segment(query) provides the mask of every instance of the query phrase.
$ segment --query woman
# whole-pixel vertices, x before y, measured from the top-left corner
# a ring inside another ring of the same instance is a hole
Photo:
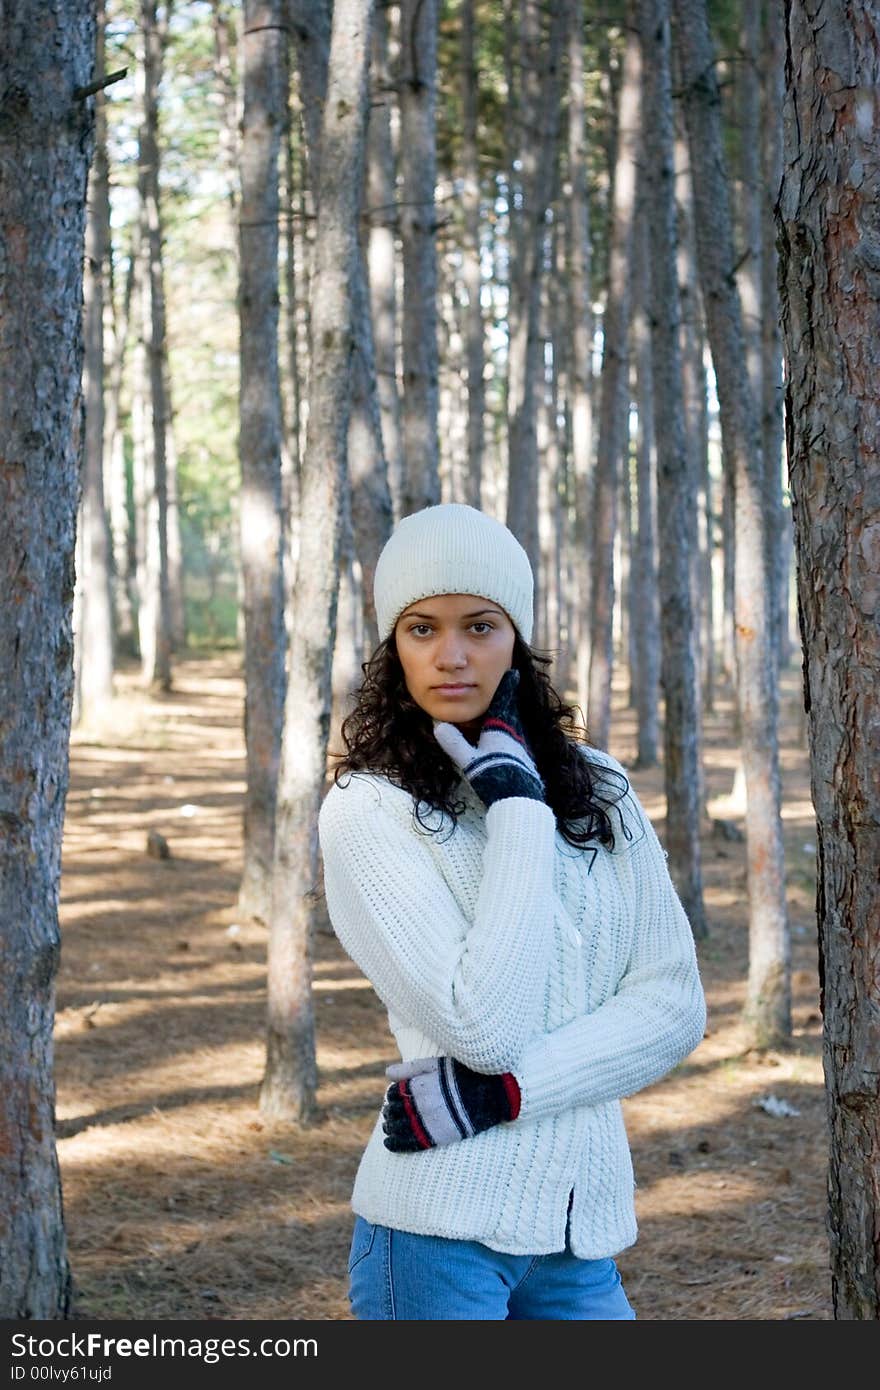
[[[669,877],[663,851],[618,761],[574,738],[570,715],[531,650],[533,579],[527,556],[507,527],[471,507],[442,504],[404,518],[387,543],[377,564],[374,589],[381,644],[368,664],[356,707],[342,728],[346,748],[319,816],[327,904],[336,934],[384,1002],[401,1056],[357,1174],[351,1203],[356,1216],[349,1263],[351,1305],[358,1320],[633,1319],[613,1257],[635,1241],[634,1178],[619,1100],[663,1076],[695,1047],[704,1033],[705,1006],[689,924]]]

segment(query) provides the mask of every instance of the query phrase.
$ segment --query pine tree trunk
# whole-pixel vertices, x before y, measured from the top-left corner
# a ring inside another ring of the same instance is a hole
[[[522,262],[513,270],[518,282],[518,311],[513,325],[509,356],[508,417],[509,421],[507,523],[528,553],[536,579],[536,602],[540,607],[539,577],[537,408],[543,377],[543,344],[541,334],[541,291],[546,234],[546,212],[553,199],[556,183],[565,37],[569,27],[566,5],[561,3],[551,9],[548,35],[536,46],[540,61],[535,72],[523,74],[527,85],[523,107],[525,131],[521,152],[523,196]],[[535,34],[540,35],[540,19],[530,15],[537,7],[537,0],[524,0]]]
[[[435,124],[438,0],[401,0],[400,146],[402,181],[400,228],[403,256],[404,292],[402,321],[404,488],[402,512],[408,514],[439,502],[439,450],[437,426],[439,391],[435,185],[436,179]]]
[[[789,581],[793,540],[791,510],[782,504],[784,427],[781,338],[775,215],[774,209],[782,175],[782,113],[784,97],[784,17],[782,3],[765,6],[761,53],[762,112],[761,117],[762,202],[762,366],[761,373],[762,451],[765,463],[767,486],[765,509],[768,520],[768,565],[773,574],[770,590],[773,607],[771,614],[779,669],[789,664],[793,647],[789,630]]]
[[[725,443],[722,439],[721,518],[722,563],[723,568],[722,585],[722,633],[723,667],[727,679],[734,684],[736,680],[735,630],[736,618],[735,582],[736,562],[736,548],[733,483],[734,463],[727,455]]]
[[[714,57],[704,0],[675,0],[676,40],[679,47],[694,190],[697,248],[709,336],[718,389],[725,459],[734,487],[735,595],[737,693],[748,804],[746,819],[749,909],[749,972],[745,1016],[757,1047],[778,1045],[790,1038],[790,948],[786,909],[777,724],[777,689],[767,606],[763,503],[764,480],[758,411],[752,396],[746,365],[741,309],[731,271],[734,263],[728,186],[725,173]]]
[[[632,596],[631,585],[635,546],[637,501],[635,496],[633,463],[643,445],[642,419],[639,415],[636,394],[638,383],[635,363],[630,363],[630,441],[620,474],[619,521],[615,560],[615,569],[618,576],[615,598],[615,646],[621,655],[621,663],[627,688],[627,708],[634,707],[634,636],[631,619]],[[632,419],[632,404],[636,403],[636,419]]]
[[[362,576],[361,588],[365,641],[372,650],[378,639],[373,599],[373,576],[378,556],[392,528],[392,506],[382,436],[366,266],[361,249],[352,268],[351,300],[356,347],[351,369],[349,423],[349,438],[346,451],[354,545]],[[297,0],[290,9],[297,14],[296,31],[300,77],[305,102],[317,103],[319,113],[325,103],[329,68],[330,10],[325,0],[316,7],[303,7],[302,0]],[[319,207],[322,169],[321,130],[314,111],[306,115],[310,178],[314,203]],[[362,189],[355,190],[356,205],[361,207]]]
[[[464,235],[461,249],[463,281],[467,298],[465,335],[467,370],[467,463],[465,500],[474,507],[480,508],[483,468],[485,394],[484,383],[485,353],[485,330],[483,321],[480,228],[480,181],[477,131],[478,87],[479,83],[475,49],[475,0],[463,0],[461,11],[462,117],[462,203],[464,215]]]
[[[465,350],[461,327],[456,270],[450,255],[441,253],[438,262],[439,284],[439,358],[441,365],[438,422],[439,427],[441,499],[466,504],[469,473],[467,435],[467,394],[465,372]]]
[[[736,249],[738,266],[736,277],[741,306],[749,379],[753,399],[758,405],[761,401],[762,261],[763,242],[761,168],[761,95],[758,63],[761,38],[761,0],[740,0],[738,8],[739,30],[739,61],[736,71],[739,183],[737,202],[740,244]]]
[[[84,344],[83,391],[85,402],[85,452],[80,523],[81,573],[76,576],[81,597],[79,623],[75,636],[79,718],[97,714],[113,694],[113,650],[112,577],[110,534],[104,498],[104,289],[110,252],[110,212],[105,95],[100,92],[96,98],[95,152],[89,181],[84,280]],[[97,13],[98,35],[95,80],[104,78],[104,0],[98,0]]]
[[[695,633],[700,682],[702,708],[709,711],[713,706],[715,660],[713,625],[714,608],[712,551],[713,543],[712,504],[708,457],[706,383],[703,365],[703,340],[693,221],[693,198],[688,169],[689,158],[684,137],[676,120],[675,150],[678,226],[677,258],[679,297],[681,316],[681,371],[685,418],[685,434],[692,488],[698,504],[697,545],[691,547],[691,582],[692,606],[697,626]],[[678,116],[674,104],[672,117]]]
[[[570,646],[578,704],[586,711],[589,664],[589,638],[590,572],[588,551],[590,494],[593,460],[593,398],[592,349],[594,329],[591,296],[592,258],[587,128],[585,110],[583,8],[577,3],[569,5],[568,66],[568,163],[569,196],[566,203],[570,240],[568,281],[572,323],[569,346],[571,357],[571,379],[570,384],[575,526],[573,539],[576,604]]]
[[[300,561],[294,600],[291,649],[277,801],[272,919],[270,928],[267,1059],[260,1100],[262,1110],[273,1117],[307,1122],[315,1115],[316,1069],[309,941],[318,868],[317,817],[324,788],[340,558],[340,537],[350,405],[350,376],[355,337],[351,284],[359,264],[358,221],[365,143],[371,0],[335,0],[320,144],[320,182],[316,191],[317,215],[310,311],[313,349],[309,385],[309,415],[302,475]]]
[[[340,733],[341,724],[353,708],[355,694],[362,680],[361,666],[364,650],[361,598],[354,571],[354,544],[350,514],[343,515],[340,548],[340,565],[336,628],[331,678],[332,693],[329,747],[331,754],[338,754],[344,749]],[[344,511],[348,508],[344,498]]]
[[[778,297],[775,291],[776,253],[770,244],[771,263],[764,269],[766,195],[763,183],[762,154],[767,138],[775,139],[778,151],[781,117],[781,56],[777,48],[773,104],[762,102],[761,66],[762,48],[762,0],[746,0],[742,7],[740,41],[741,60],[738,77],[740,130],[739,139],[742,192],[740,207],[743,236],[737,280],[742,304],[752,396],[760,415],[762,460],[764,469],[765,564],[772,653],[777,671],[779,666],[779,577],[778,558],[782,538],[780,425],[768,436],[767,406],[779,414],[781,407],[778,343]],[[765,360],[765,332],[775,330],[777,337],[776,359]],[[765,7],[776,11],[776,21],[781,20],[781,4]],[[772,301],[764,306],[764,288],[771,290]]]
[[[538,464],[538,524],[540,563],[540,574],[537,590],[540,606],[536,618],[536,645],[545,649],[558,649],[558,593],[556,569],[557,537],[556,495],[558,487],[559,462],[554,421],[556,366],[554,361],[552,386],[547,382],[539,395],[539,405],[536,423],[536,444]],[[552,336],[550,325],[554,320],[555,306],[551,307],[552,277],[545,276],[542,283],[541,340],[542,357]]]
[[[288,33],[284,60],[285,120],[283,135],[284,161],[283,195],[284,255],[284,344],[286,351],[286,374],[283,368],[284,357],[278,366],[282,385],[282,512],[283,534],[289,537],[291,515],[298,507],[299,473],[302,449],[302,358],[299,339],[300,306],[303,291],[301,282],[303,233],[297,215],[300,192],[298,181],[299,164],[295,143],[300,137],[300,109],[292,89],[291,72],[292,44]]]
[[[634,651],[633,674],[633,692],[637,718],[637,767],[651,767],[657,764],[659,740],[659,693],[661,648],[656,555],[656,447],[654,423],[655,409],[651,353],[650,312],[650,258],[658,251],[654,241],[656,230],[649,222],[649,211],[643,204],[635,236],[635,283],[636,311],[633,317],[633,348],[637,381],[638,431],[636,452],[637,520],[632,569],[630,609]]]
[[[696,531],[696,511],[686,442],[680,342],[680,311],[677,279],[674,138],[670,57],[669,0],[640,0],[639,21],[642,40],[644,153],[651,234],[650,278],[654,416],[657,450],[658,569],[664,703],[664,772],[667,806],[665,839],[671,874],[697,940],[707,935],[702,892],[700,832],[700,714],[695,640],[696,617],[692,608],[690,550]]]
[[[880,284],[876,212],[880,195],[880,151],[876,138],[876,104],[880,81],[877,5],[840,0],[821,9],[788,0],[784,172],[778,212],[786,386],[786,429],[796,544],[799,614],[804,653],[805,702],[809,723],[812,794],[819,834],[817,907],[824,1030],[824,1062],[831,1138],[828,1188],[832,1286],[836,1320],[880,1319],[880,1096],[878,1092],[878,1019],[880,1015],[880,786],[877,774],[880,683],[880,473],[877,462],[880,416],[877,387],[880,347],[877,331]]]
[[[135,534],[129,514],[127,469],[121,407],[122,387],[132,308],[138,297],[135,288],[140,259],[138,246],[139,222],[135,219],[132,228],[121,311],[115,319],[108,388],[105,399],[105,457],[108,465],[105,480],[105,496],[108,500],[112,551],[113,607],[117,644],[134,655],[136,646],[136,599],[137,583]]]
[[[366,647],[372,652],[378,644],[378,630],[373,597],[373,579],[379,555],[392,530],[393,511],[382,437],[366,267],[362,250],[359,246],[356,270],[351,289],[353,324],[358,348],[352,364],[351,406],[347,452],[351,511],[355,552],[361,570],[361,596]]]
[[[401,517],[404,475],[400,393],[398,383],[397,352],[398,319],[397,308],[397,254],[395,246],[395,231],[397,227],[397,200],[391,124],[392,91],[388,60],[388,21],[384,6],[377,5],[373,18],[371,79],[374,91],[369,118],[367,154],[367,182],[366,199],[369,222],[367,261],[374,344],[375,367],[383,447],[387,462],[388,480],[395,520]]]
[[[0,1320],[51,1320],[70,1315],[71,1290],[54,1128],[53,1028],[56,974],[60,947],[58,907],[73,675],[71,612],[76,519],[83,441],[82,360],[82,285],[87,177],[92,149],[93,101],[80,95],[95,73],[95,5],[21,0],[5,13],[0,62],[0,238],[7,272],[0,280],[0,816]]]
[[[143,116],[139,134],[138,194],[141,223],[140,246],[142,257],[141,288],[141,320],[144,403],[144,561],[139,614],[139,641],[144,682],[166,691],[171,687],[171,620],[168,561],[168,511],[166,435],[168,416],[165,374],[166,337],[159,179],[158,97],[163,61],[164,35],[158,20],[156,0],[141,0],[141,37],[144,58],[138,73]]]
[[[180,521],[178,459],[175,439],[169,359],[166,351],[164,358],[165,400],[168,413],[165,437],[167,500],[168,601],[172,653],[185,651],[187,640],[183,547]]]
[[[279,231],[278,163],[285,106],[281,0],[245,0],[242,69],[244,104],[240,149],[239,287],[240,338],[240,536],[244,610],[245,733],[247,780],[244,806],[243,872],[239,892],[239,912],[267,924],[270,919],[276,794],[284,691],[285,634],[283,597],[281,463],[281,411],[278,349]]]
[[[588,724],[594,745],[607,748],[610,731],[611,691],[613,660],[614,550],[617,527],[617,499],[621,462],[627,449],[629,392],[628,388],[627,329],[630,313],[630,292],[636,164],[640,133],[639,112],[640,62],[638,39],[633,24],[629,22],[619,102],[618,139],[610,233],[608,289],[604,321],[604,349],[600,391],[599,430],[593,503],[590,662],[588,702]]]
[[[710,446],[708,388],[705,364],[705,333],[702,312],[697,319],[694,379],[698,386],[697,398],[699,407],[695,414],[698,425],[698,445],[694,461],[697,494],[699,498],[701,519],[701,562],[695,582],[699,586],[702,617],[702,682],[704,712],[713,708],[718,664],[718,623],[716,619],[716,596],[721,588],[716,575],[716,538],[718,530],[717,488],[710,464]]]

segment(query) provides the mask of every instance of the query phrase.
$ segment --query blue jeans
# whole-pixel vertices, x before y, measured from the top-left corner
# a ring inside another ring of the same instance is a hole
[[[371,1223],[356,1217],[349,1259],[349,1297],[356,1320],[632,1320],[636,1316],[625,1294],[614,1259],[583,1260],[573,1255],[567,1243],[564,1251],[538,1256],[505,1254],[493,1250],[479,1242],[415,1234]]]

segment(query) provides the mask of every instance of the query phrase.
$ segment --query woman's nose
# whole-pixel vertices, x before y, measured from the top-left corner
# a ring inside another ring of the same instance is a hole
[[[449,634],[440,638],[435,655],[435,659],[437,666],[443,669],[459,669],[467,664],[467,658],[461,638],[456,634]]]

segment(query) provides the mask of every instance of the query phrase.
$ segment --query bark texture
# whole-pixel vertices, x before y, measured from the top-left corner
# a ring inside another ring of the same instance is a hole
[[[356,348],[351,366],[351,395],[346,453],[354,547],[361,571],[361,594],[365,640],[372,650],[378,638],[373,600],[373,576],[377,559],[392,526],[392,505],[383,440],[380,402],[377,390],[376,368],[366,262],[361,245],[352,273],[351,298]],[[292,0],[290,11],[294,15],[300,75],[305,99],[317,109],[305,110],[310,180],[314,202],[319,208],[322,191],[322,130],[319,116],[326,103],[329,62],[331,14],[327,0],[309,8],[303,0]],[[353,190],[356,204],[360,209],[363,189]]]
[[[690,549],[696,533],[696,511],[686,444],[680,341],[680,309],[677,283],[674,142],[670,57],[669,0],[640,0],[639,20],[643,47],[645,156],[649,222],[652,228],[651,285],[651,333],[658,482],[659,586],[664,704],[664,772],[667,807],[665,840],[671,873],[696,938],[707,935],[702,890],[700,827],[699,730],[700,724],[694,616],[691,601]]]
[[[817,907],[824,1030],[824,1060],[831,1139],[828,1191],[833,1301],[836,1319],[877,1319],[880,1315],[880,803],[877,751],[880,739],[880,406],[878,397],[880,294],[880,148],[877,141],[880,85],[880,9],[877,4],[788,2],[784,173],[779,209],[787,443],[796,539],[798,599],[818,847]]]
[[[159,85],[161,81],[167,16],[160,22],[156,0],[140,0],[142,60],[137,72],[142,109],[138,153],[139,244],[142,260],[140,276],[141,306],[139,357],[142,399],[143,499],[143,540],[139,586],[139,642],[144,682],[166,690],[170,688],[172,631],[168,553],[168,486],[166,441],[169,415],[165,376],[166,324],[160,205]]]
[[[650,261],[657,248],[652,245],[652,229],[643,206],[636,231],[634,290],[636,301],[632,327],[634,370],[638,407],[638,427],[636,443],[636,524],[632,527],[629,610],[631,701],[637,712],[637,767],[656,766],[659,746],[659,706],[661,650],[657,576],[656,479],[656,448],[654,422],[654,375],[652,366],[650,320]],[[640,183],[646,182],[642,173]]]
[[[112,575],[110,533],[104,495],[104,448],[105,426],[104,397],[104,289],[110,253],[110,210],[105,97],[101,92],[96,97],[95,151],[89,181],[84,282],[84,353],[83,388],[85,403],[85,446],[79,544],[81,570],[76,579],[80,591],[79,624],[75,636],[79,718],[86,717],[100,710],[113,694],[113,655]],[[99,0],[95,80],[104,78],[104,0]]]
[[[318,865],[317,816],[324,787],[331,702],[331,665],[337,609],[343,489],[345,485],[352,357],[355,350],[352,281],[359,265],[358,220],[365,140],[372,0],[335,0],[326,91],[320,137],[321,165],[310,303],[312,342],[307,436],[302,470],[300,560],[294,600],[291,647],[277,803],[273,902],[270,932],[267,1058],[260,1107],[269,1115],[307,1122],[315,1114],[316,1068],[311,990],[310,933]]]
[[[583,7],[576,3],[569,5],[568,64],[568,197],[565,204],[569,228],[569,258],[568,276],[571,329],[568,351],[570,364],[569,383],[574,510],[574,568],[576,595],[569,645],[574,657],[570,677],[574,679],[581,708],[586,709],[589,665],[589,591],[588,522],[593,459],[593,402],[592,347],[594,330],[592,304],[592,249],[590,233],[590,185],[588,175],[589,150],[585,109]]]
[[[138,240],[138,224],[135,220],[132,229],[121,311],[116,317],[111,316],[112,330],[108,389],[105,396],[105,454],[108,466],[105,472],[105,500],[108,506],[112,548],[113,604],[115,631],[118,646],[133,655],[136,647],[135,623],[136,555],[135,534],[130,522],[124,433],[122,425],[122,394],[127,342],[133,305],[136,297],[136,273],[139,265]],[[108,285],[107,304],[112,307],[113,295]]]
[[[782,175],[782,115],[784,96],[784,7],[778,3],[765,6],[760,60],[762,101],[761,134],[762,207],[762,366],[761,375],[762,447],[767,487],[765,510],[768,520],[768,568],[771,574],[770,595],[775,652],[780,669],[790,661],[792,645],[789,629],[789,585],[793,539],[790,507],[783,506],[784,432],[782,357],[778,284],[779,269],[776,242],[775,207]]]
[[[724,460],[734,496],[736,669],[738,707],[747,797],[746,823],[749,909],[749,974],[745,1014],[756,1047],[776,1046],[790,1037],[790,946],[786,910],[777,724],[777,687],[767,600],[763,468],[758,410],[750,388],[740,303],[732,273],[734,262],[728,181],[723,156],[719,95],[705,0],[673,0],[694,191],[697,255],[720,407]]]
[[[21,0],[4,14],[0,67],[0,1020],[0,1320],[64,1319],[70,1311],[71,1288],[54,1133],[53,1027],[55,978],[60,948],[58,906],[73,672],[71,616],[76,518],[83,437],[82,366],[82,280],[87,175],[91,153],[94,102],[76,94],[94,78],[95,5],[47,0]]]
[[[401,58],[400,91],[402,202],[400,214],[404,285],[402,322],[404,486],[402,513],[407,514],[440,502],[438,424],[439,392],[435,183],[436,179],[435,110],[436,103],[438,0],[400,0]]]
[[[619,101],[618,139],[610,231],[608,287],[604,320],[604,347],[600,394],[599,429],[592,520],[591,563],[592,567],[590,664],[587,720],[592,740],[598,747],[608,747],[613,659],[614,555],[620,470],[628,445],[628,335],[636,168],[640,133],[639,115],[641,70],[638,36],[633,22],[628,28]]]
[[[512,293],[516,303],[509,350],[508,415],[509,421],[507,523],[528,553],[536,580],[536,611],[540,611],[540,549],[538,519],[538,453],[537,430],[538,407],[543,381],[543,339],[541,333],[542,282],[547,240],[546,218],[556,187],[565,37],[569,28],[567,1],[551,8],[546,34],[537,0],[524,0],[525,33],[522,101],[523,137],[520,149],[522,210],[514,221],[522,222]]]
[[[380,414],[382,443],[387,462],[388,482],[395,518],[400,518],[404,482],[401,410],[397,362],[397,257],[395,245],[397,214],[394,153],[391,122],[392,90],[388,64],[388,20],[384,7],[376,6],[373,20],[371,79],[373,92],[369,117],[366,187],[368,222],[367,258],[377,391]]]
[[[479,509],[481,500],[484,442],[485,389],[484,384],[485,350],[485,331],[481,298],[482,283],[480,223],[480,183],[477,120],[479,84],[475,45],[476,39],[475,0],[463,0],[461,16],[462,112],[462,201],[464,216],[464,235],[462,247],[462,278],[467,297],[465,332],[467,369],[467,461],[465,501]]]
[[[284,692],[285,637],[282,574],[281,408],[278,350],[279,306],[278,262],[279,224],[278,165],[284,113],[284,39],[280,27],[283,0],[245,0],[242,52],[244,104],[240,151],[239,286],[240,358],[241,561],[244,605],[245,732],[247,776],[244,810],[244,860],[238,903],[243,914],[266,923],[270,920],[275,804]]]

